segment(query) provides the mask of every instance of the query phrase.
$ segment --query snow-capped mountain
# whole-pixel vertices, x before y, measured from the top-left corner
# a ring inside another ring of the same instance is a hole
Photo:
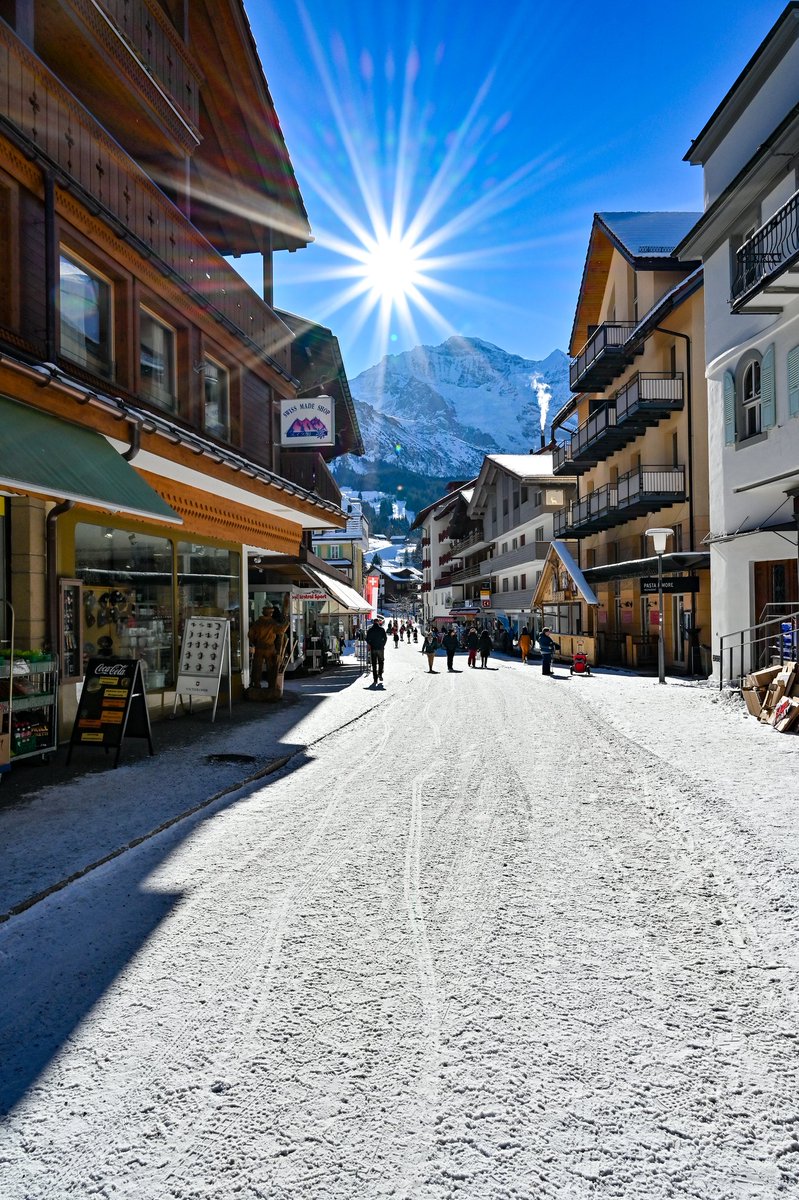
[[[389,357],[349,381],[367,454],[362,459],[346,456],[333,465],[336,473],[374,474],[381,466],[404,470],[417,475],[444,478],[467,478],[477,473],[486,452],[523,452],[540,445],[541,434],[549,435],[549,420],[569,396],[567,355],[557,349],[541,361],[525,359],[479,339],[452,337],[437,347],[423,346]]]

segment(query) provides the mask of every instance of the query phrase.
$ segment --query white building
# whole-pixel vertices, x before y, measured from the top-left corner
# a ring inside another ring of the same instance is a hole
[[[715,670],[733,678],[761,658],[759,651],[772,642],[776,627],[744,635],[744,642],[762,640],[754,654],[720,656],[720,638],[799,609],[799,581],[797,577],[797,531],[799,484],[799,196],[797,174],[799,155],[799,3],[790,3],[690,147],[685,159],[704,169],[705,213],[678,248],[679,257],[704,261],[706,349],[709,419],[711,576]]]

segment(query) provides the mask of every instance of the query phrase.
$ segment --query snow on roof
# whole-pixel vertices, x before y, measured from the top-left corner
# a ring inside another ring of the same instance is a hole
[[[693,227],[702,215],[698,212],[601,212],[597,216],[613,239],[634,258],[671,257],[675,248]]]
[[[531,454],[493,454],[486,456],[489,460],[505,470],[522,478],[547,478],[553,475],[553,456],[549,454]],[[467,497],[468,501],[472,497]]]

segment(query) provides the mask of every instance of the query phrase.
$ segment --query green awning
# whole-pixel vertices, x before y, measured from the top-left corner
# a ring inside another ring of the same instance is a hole
[[[98,506],[112,512],[182,524],[181,518],[110,444],[101,434],[0,395],[0,487],[33,492],[41,496]]]

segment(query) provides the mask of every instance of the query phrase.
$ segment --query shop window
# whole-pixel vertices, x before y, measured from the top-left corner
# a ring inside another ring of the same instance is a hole
[[[140,311],[140,393],[154,404],[171,412],[176,410],[176,371],[175,367],[176,341],[175,331],[156,318],[144,307]]]
[[[241,669],[241,614],[240,557],[238,553],[202,544],[179,542],[177,548],[178,620],[181,633],[187,619],[194,616],[222,617],[230,620],[233,669]]]
[[[110,378],[113,370],[112,337],[112,289],[110,283],[85,265],[62,252],[60,256],[59,309],[60,351],[62,355],[97,375]]]
[[[221,439],[228,440],[230,433],[230,383],[229,372],[222,366],[207,356],[203,363],[204,393],[203,426],[207,432]]]
[[[173,683],[172,562],[172,545],[167,539],[106,526],[80,523],[75,526],[75,575],[84,582],[82,619],[84,662],[93,657],[120,657],[141,659],[146,687],[153,691]]]

